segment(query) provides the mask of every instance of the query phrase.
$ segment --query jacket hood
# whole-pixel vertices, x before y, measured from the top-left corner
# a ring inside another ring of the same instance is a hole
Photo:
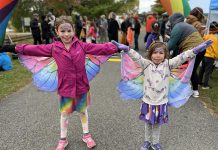
[[[184,16],[180,13],[174,13],[173,15],[169,17],[169,19],[172,29],[177,23],[184,22]]]
[[[197,21],[199,21],[198,18],[192,15],[188,15],[190,16],[187,16],[186,21],[188,24],[192,24]]]

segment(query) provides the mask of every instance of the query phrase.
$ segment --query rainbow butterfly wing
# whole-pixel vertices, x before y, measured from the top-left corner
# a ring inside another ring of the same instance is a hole
[[[58,83],[57,70],[57,65],[55,61],[52,57],[40,57],[23,55],[19,54],[18,56],[21,63],[22,64],[29,70],[34,74],[32,76],[33,80],[33,84],[39,89],[45,91],[52,92],[56,91]]]
[[[142,98],[143,96],[143,86],[144,78],[142,74],[142,68],[130,58],[127,54],[123,53],[121,55],[122,60],[121,63],[121,79],[118,85],[118,89],[120,96],[123,100],[138,100]]]
[[[24,65],[24,67],[25,67],[33,73],[39,72],[42,69],[48,64],[52,61],[53,61],[53,58],[49,57],[41,57],[31,56],[23,55],[19,54],[18,57],[19,55],[19,59],[22,65]]]
[[[43,68],[39,71],[33,74],[33,84],[39,89],[44,91],[53,92],[57,90],[58,82],[57,69],[57,65],[54,59],[52,60]]]
[[[168,100],[168,105],[173,107],[178,108],[185,104],[193,93],[191,86],[189,81],[190,81],[191,76],[192,72],[194,66],[195,58],[194,58],[190,60],[187,66],[188,67],[176,69],[172,70],[172,75],[169,79],[169,91],[168,96],[169,102]]]
[[[136,63],[132,61],[130,57],[126,54],[122,54],[121,69],[121,78],[122,78],[118,85],[118,90],[120,94],[120,97],[125,100],[134,100],[141,99],[143,96],[143,86],[144,78],[142,74],[142,71]],[[192,71],[194,66],[195,58],[194,58],[189,61],[188,65],[183,65],[176,69],[172,69],[172,75],[169,79],[169,89],[168,98],[169,100],[168,105],[173,107],[178,108],[185,104],[188,100],[192,94],[192,90],[189,81],[191,77]]]
[[[0,7],[0,44],[2,45],[4,40],[6,28],[8,24],[8,22],[10,19],[14,8],[18,1],[19,0],[3,0],[2,2],[1,0]]]
[[[33,84],[39,89],[44,91],[53,92],[57,90],[58,82],[57,70],[58,68],[56,63],[53,57],[40,57],[23,55],[19,54],[19,59],[21,63],[22,64],[29,70],[34,74],[32,76],[33,80]],[[103,56],[87,55],[86,62],[86,70],[88,78],[89,82],[90,81],[99,73],[100,69],[100,65],[107,61],[110,57],[111,56]]]
[[[100,55],[101,56],[87,54],[86,57],[86,71],[88,79],[90,82],[100,71],[100,65],[106,62],[111,56],[111,55],[106,56]]]

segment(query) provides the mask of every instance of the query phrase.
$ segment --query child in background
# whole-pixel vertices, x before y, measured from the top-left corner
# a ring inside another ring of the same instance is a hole
[[[210,45],[212,41],[207,41],[192,49],[188,50],[177,56],[171,59],[168,59],[168,50],[166,45],[162,42],[155,42],[149,47],[147,59],[144,58],[134,50],[125,45],[112,41],[117,47],[127,53],[132,59],[135,62],[142,68],[144,75],[144,80],[143,95],[141,107],[141,113],[139,119],[145,122],[145,140],[140,150],[149,150],[150,146],[155,150],[163,150],[159,142],[160,133],[161,125],[167,123],[168,123],[168,104],[167,106],[168,100],[169,80],[171,69],[176,68],[190,58],[194,57],[200,52]]]
[[[202,65],[199,72],[199,82],[202,86],[202,89],[209,89],[211,88],[208,83],[214,67],[215,60],[218,60],[218,23],[216,22],[212,22],[210,25],[210,34],[208,34],[203,37],[205,41],[206,40],[211,39],[214,41],[212,45],[206,49],[206,51],[204,57],[202,61]]]
[[[12,65],[11,58],[6,54],[8,53],[0,53],[0,71],[8,71],[12,69]]]
[[[150,34],[149,35],[147,39],[146,48],[147,51],[149,47],[153,41],[158,41],[163,42],[163,39],[161,35],[160,34],[160,24],[158,22],[154,22],[153,24],[152,22],[152,33]]]
[[[72,23],[64,17],[62,17],[56,20],[55,27],[56,32],[59,38],[50,44],[34,45],[24,44],[10,45],[6,45],[0,46],[0,52],[9,52],[20,53],[21,55],[25,55],[43,57],[53,57],[57,65],[58,69],[58,93],[60,97],[60,101],[59,110],[61,114],[60,123],[60,139],[57,146],[56,150],[64,150],[68,143],[67,137],[67,133],[69,118],[70,114],[76,111],[80,113],[80,118],[82,125],[83,133],[82,140],[86,143],[88,148],[92,148],[96,146],[96,144],[89,132],[88,123],[88,113],[87,108],[90,103],[89,83],[87,77],[85,63],[86,54],[99,55],[112,55],[118,51],[117,47],[111,43],[100,44],[84,43],[75,36],[75,32]]]
[[[96,31],[97,31],[95,26],[94,22],[91,22],[88,33],[87,32],[87,37],[91,37],[91,43],[96,43],[96,41],[97,35],[95,34],[97,34]]]

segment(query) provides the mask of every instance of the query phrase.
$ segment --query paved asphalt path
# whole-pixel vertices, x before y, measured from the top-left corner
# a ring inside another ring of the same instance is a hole
[[[54,150],[59,138],[59,122],[58,101],[56,92],[52,94],[39,91],[30,84],[17,92],[0,101],[0,150]],[[117,91],[116,90],[116,86],[120,78],[120,62],[108,62],[102,66],[101,73],[91,82],[92,104],[89,109],[89,117],[90,131],[97,143],[96,150],[139,150],[140,146],[143,142],[144,136],[144,123],[138,119],[140,105],[140,101],[130,102],[125,102],[120,99]],[[169,108],[169,124],[162,126],[160,142],[165,150],[218,150],[218,118],[211,115],[198,99],[191,98],[186,105],[178,109]],[[81,141],[82,131],[81,124],[77,113],[74,113],[70,118],[69,130],[68,131],[69,145],[67,150],[87,150],[86,145]],[[140,48],[142,52],[143,43],[140,41]],[[142,35],[140,39],[142,42]]]

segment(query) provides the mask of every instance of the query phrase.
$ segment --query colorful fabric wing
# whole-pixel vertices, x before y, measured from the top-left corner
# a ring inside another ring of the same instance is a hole
[[[111,56],[112,55],[106,56],[99,56],[87,54],[86,57],[87,55],[86,60],[86,71],[89,82],[90,81],[99,73],[100,69],[100,65],[106,62]]]
[[[187,0],[160,0],[160,2],[164,9],[168,14],[169,16],[176,12],[180,12],[181,13],[185,16],[188,16],[190,12],[191,9],[189,4]]]
[[[124,54],[121,55],[122,60],[121,63],[121,80],[118,85],[118,90],[120,94],[120,97],[124,100],[137,100],[142,98],[143,96],[143,86],[144,78],[142,72],[142,68],[132,60],[131,59],[128,55],[124,53]],[[188,100],[192,94],[192,91],[190,83],[189,83],[194,65],[195,59],[196,58],[194,58],[190,60],[188,64],[182,65],[178,68],[177,69],[173,69],[172,72],[171,76],[169,79],[169,89],[168,98],[169,100],[168,105],[173,107],[178,108],[185,104]]]
[[[21,55],[19,54],[18,56],[21,63],[22,64],[29,70],[34,74],[32,76],[33,80],[33,84],[39,89],[45,91],[52,92],[56,91],[58,83],[57,70],[57,65],[55,61],[52,57],[40,57]]]
[[[4,40],[6,28],[8,24],[8,22],[10,19],[14,8],[18,1],[19,0],[3,0],[2,2],[1,0],[0,7],[0,44],[2,45]]]
[[[118,85],[118,90],[122,99],[125,100],[138,100],[142,98],[143,94],[143,86],[144,78],[142,74],[142,68],[130,58],[127,54],[123,53],[121,55],[122,60],[121,63],[121,80]]]
[[[185,104],[193,93],[191,86],[189,81],[190,81],[191,76],[192,72],[194,66],[195,58],[194,58],[189,61],[188,65],[181,67],[177,69],[173,69],[172,72],[172,74],[169,80],[169,91],[168,96],[169,102],[168,100],[168,105],[173,107],[178,108]]]
[[[29,70],[33,73],[33,77],[32,75],[33,80],[33,84],[39,89],[44,91],[53,92],[57,90],[58,83],[57,70],[57,65],[55,61],[52,57],[40,57],[21,55],[19,53],[19,59],[21,63],[22,64]],[[100,65],[107,61],[110,57],[111,56],[101,56],[87,55],[86,62],[86,69],[88,80],[90,81],[99,73],[100,69]]]

